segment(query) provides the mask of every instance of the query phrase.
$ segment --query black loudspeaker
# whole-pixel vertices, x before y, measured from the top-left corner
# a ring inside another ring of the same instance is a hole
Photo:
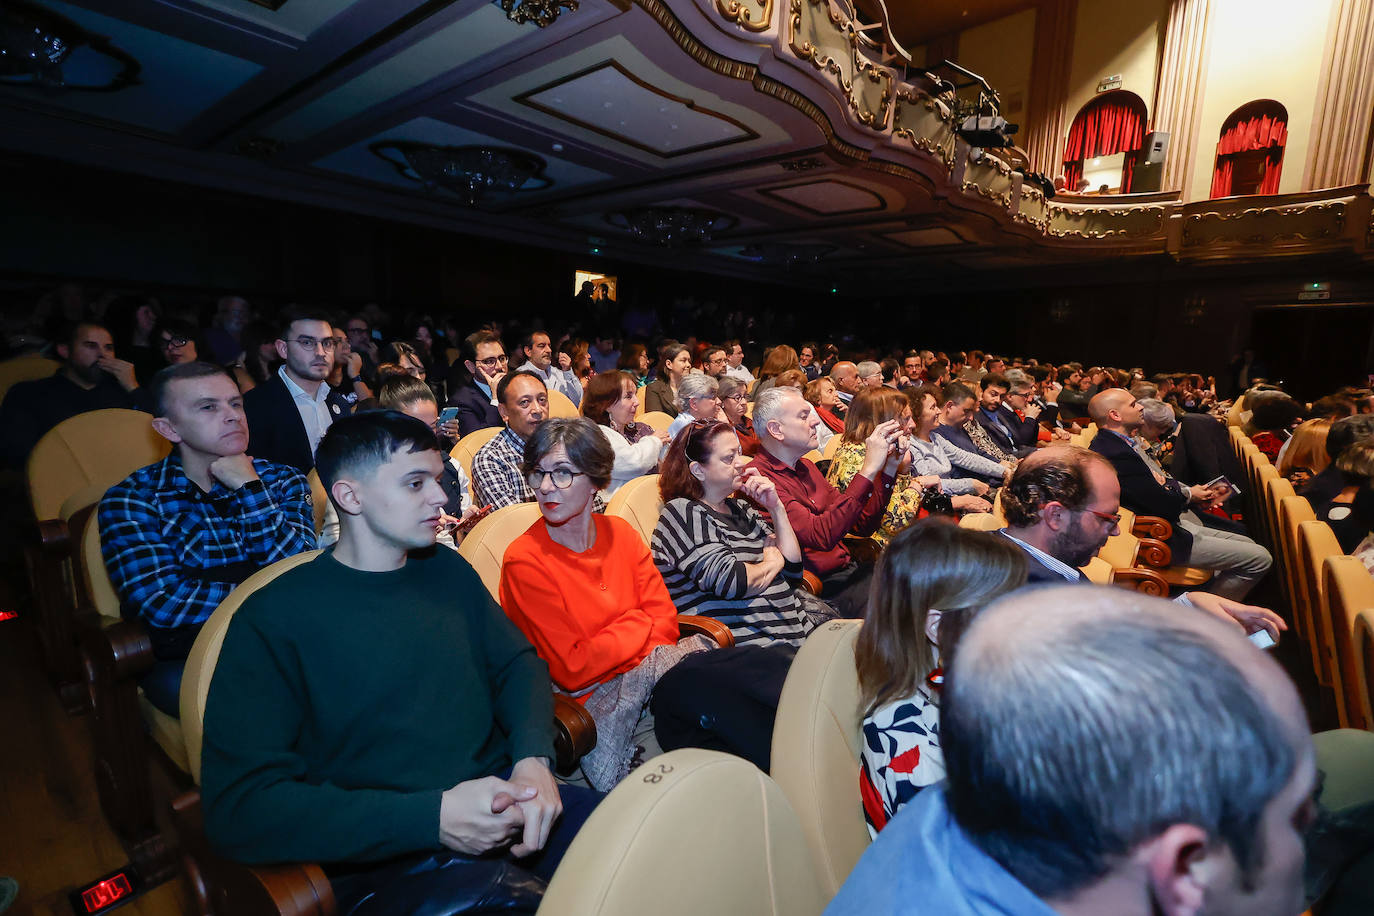
[[[1169,133],[1165,131],[1155,131],[1146,135],[1141,149],[1141,164],[1164,164],[1169,141]]]

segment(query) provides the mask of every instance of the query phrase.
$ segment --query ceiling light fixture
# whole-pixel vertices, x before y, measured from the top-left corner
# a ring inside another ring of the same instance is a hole
[[[372,151],[395,167],[400,174],[432,191],[441,189],[457,195],[466,206],[475,206],[499,196],[545,189],[553,182],[542,174],[546,164],[540,157],[517,149],[473,146],[459,147],[442,147],[402,141],[388,141],[373,145]]]
[[[543,28],[553,23],[564,9],[574,12],[578,7],[578,0],[494,0],[506,14],[509,20],[518,24],[533,22],[539,27]]]
[[[669,247],[708,242],[716,232],[727,231],[739,222],[736,218],[716,211],[698,208],[655,206],[608,213],[605,218],[609,224],[626,231],[640,240]]]
[[[54,90],[105,92],[116,91],[138,83],[141,67],[136,59],[111,44],[107,38],[89,33],[74,22],[24,0],[7,0],[0,8],[0,84]]]

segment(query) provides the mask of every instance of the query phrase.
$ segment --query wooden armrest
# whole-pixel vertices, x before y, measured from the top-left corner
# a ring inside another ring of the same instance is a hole
[[[571,772],[580,758],[596,746],[597,739],[595,721],[581,704],[566,695],[554,693],[555,752],[555,767],[560,774]]]
[[[71,545],[70,529],[63,519],[50,519],[37,522],[38,540],[43,551],[50,554],[57,554],[61,556],[70,555]]]
[[[695,635],[701,635],[716,642],[722,648],[732,647],[735,642],[733,635],[728,626],[713,618],[699,615],[678,615],[677,620],[679,628],[679,632],[682,636]]]
[[[842,543],[856,561],[866,564],[875,564],[881,553],[882,549],[876,541],[869,537],[858,537],[847,534],[843,539]]]
[[[183,793],[172,801],[172,812],[178,835],[187,853],[186,874],[198,899],[209,902],[213,912],[247,916],[336,916],[337,908],[331,886],[322,868],[313,863],[248,867],[217,855],[210,847],[204,833],[200,791],[194,788]]]
[[[814,573],[808,570],[804,570],[802,576],[801,588],[813,595],[819,597],[823,587],[820,578]]]
[[[1137,515],[1131,533],[1140,538],[1152,538],[1162,541],[1166,541],[1173,535],[1173,528],[1171,524],[1161,517]]]
[[[1169,586],[1164,577],[1154,570],[1136,567],[1128,569],[1117,568],[1113,570],[1113,584],[1117,585],[1149,595],[1168,598],[1169,592]]]
[[[1161,569],[1169,567],[1172,561],[1171,549],[1162,541],[1152,538],[1139,538],[1139,546],[1137,554],[1137,565],[1143,565],[1156,569]]]
[[[79,634],[88,671],[110,677],[118,681],[136,681],[151,669],[155,661],[149,633],[141,622],[122,620],[102,628],[94,627],[82,629]],[[83,609],[79,616],[88,620],[96,615],[92,609]],[[96,671],[92,672],[91,666],[95,666]]]

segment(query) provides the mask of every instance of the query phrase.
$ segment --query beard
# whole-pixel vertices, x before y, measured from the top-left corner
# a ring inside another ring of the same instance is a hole
[[[1084,531],[1076,519],[1072,526],[1057,533],[1050,543],[1049,554],[1064,563],[1075,568],[1082,567],[1099,551],[1105,542],[1103,538]]]

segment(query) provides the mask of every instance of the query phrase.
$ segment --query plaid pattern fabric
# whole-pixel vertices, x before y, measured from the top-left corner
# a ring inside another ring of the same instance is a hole
[[[126,614],[136,614],[152,627],[167,628],[202,624],[240,580],[258,569],[316,546],[311,494],[305,477],[292,468],[262,460],[252,462],[260,478],[232,491],[217,481],[207,494],[187,478],[175,450],[168,458],[140,469],[107,491],[97,510],[103,558]]]
[[[472,479],[475,501],[479,507],[492,506],[495,510],[518,503],[534,501],[534,494],[521,471],[525,442],[507,427],[475,453],[472,465]]]

